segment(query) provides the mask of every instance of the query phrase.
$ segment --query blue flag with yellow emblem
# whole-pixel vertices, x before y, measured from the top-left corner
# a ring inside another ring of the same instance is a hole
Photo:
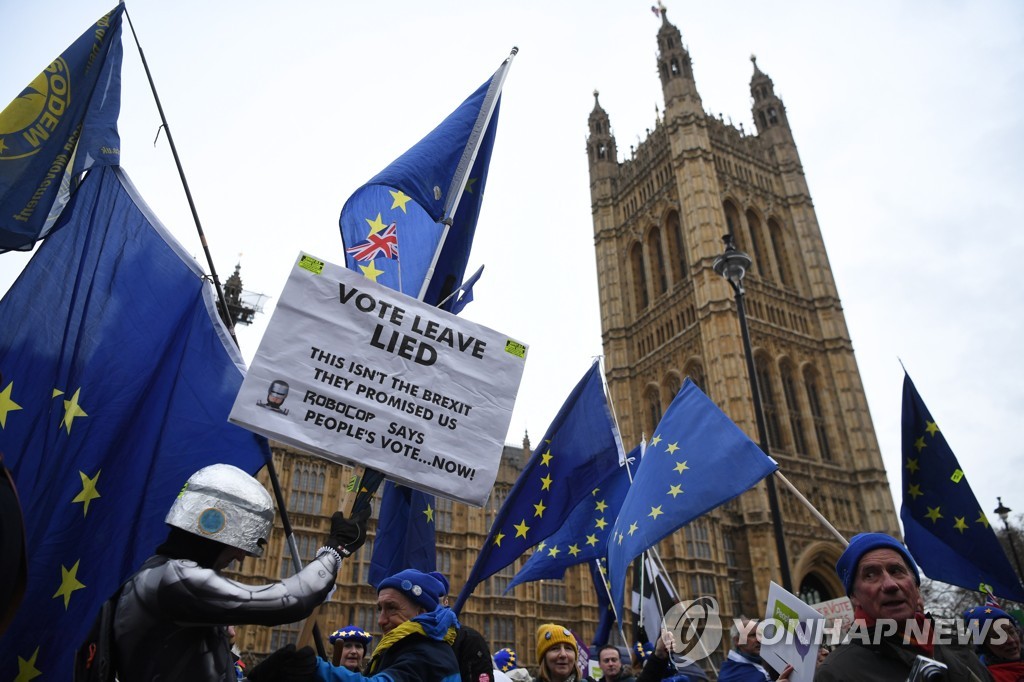
[[[496,131],[502,85],[511,60],[510,56],[494,74],[428,135],[352,194],[341,210],[340,225],[346,256],[346,267],[386,286],[433,305],[437,304],[462,284],[482,201]]]
[[[124,5],[119,5],[95,23],[34,79],[0,114],[0,252],[30,249],[51,231],[68,200],[74,178],[92,166],[119,164],[120,144],[117,123],[120,107],[120,85],[122,54],[120,35]]]
[[[903,495],[901,514],[907,547],[921,568],[930,578],[972,590],[993,592],[1001,598],[1024,602],[1024,589],[970,487],[966,477],[944,436],[922,400],[909,376],[905,375],[903,387],[902,430]]]
[[[194,260],[152,216],[120,168],[104,167],[89,172],[60,220],[64,224],[43,243],[0,303],[0,447],[16,484],[23,509],[30,580],[23,602],[0,644],[0,680],[70,680],[74,650],[83,641],[103,602],[133,573],[167,535],[166,514],[187,478],[201,467],[222,461],[254,473],[262,464],[266,440],[226,421],[243,377],[243,361],[216,313],[212,289]]]
[[[434,515],[434,496],[411,488],[386,481],[381,503],[377,529],[373,544],[368,576],[369,584],[375,587],[385,578],[409,567],[426,573],[436,571],[436,555]]]
[[[688,377],[660,421],[640,463],[635,477],[615,523],[609,543],[608,564],[613,603],[617,609],[622,605],[626,570],[632,559],[680,527],[749,489],[778,468],[776,463],[761,451]]]
[[[607,552],[607,540],[630,485],[633,464],[640,455],[639,445],[626,458],[627,463],[612,470],[594,489],[589,496],[582,500],[570,514],[560,529],[548,539],[538,544],[534,552],[508,585],[507,592],[519,584],[544,579],[559,579],[563,577],[566,569],[571,566],[605,557]],[[598,591],[599,598],[603,589]]]
[[[513,562],[527,550],[556,533],[581,501],[589,499],[595,487],[619,466],[623,453],[604,389],[599,363],[595,362],[571,392],[513,486],[498,513],[454,608],[458,612],[477,584]]]

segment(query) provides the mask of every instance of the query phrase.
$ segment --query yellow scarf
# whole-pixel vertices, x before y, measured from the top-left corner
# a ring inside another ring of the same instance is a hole
[[[378,667],[383,654],[393,645],[403,638],[414,633],[426,636],[423,626],[417,622],[410,620],[402,623],[383,636],[372,655],[369,667],[369,673],[374,674]],[[454,642],[457,634],[455,627],[449,627],[443,641],[451,646]]]

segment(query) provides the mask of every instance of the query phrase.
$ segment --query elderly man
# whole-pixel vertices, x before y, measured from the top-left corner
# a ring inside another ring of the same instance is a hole
[[[730,632],[733,645],[719,672],[719,682],[765,682],[771,678],[760,656],[761,643],[758,637],[757,629],[758,621],[742,617],[731,626]]]
[[[933,621],[921,612],[920,577],[916,564],[903,544],[883,533],[864,533],[854,536],[836,564],[836,570],[855,609],[855,622],[845,642],[834,649],[815,672],[815,682],[868,680],[902,682],[907,679],[917,657],[924,656],[949,666],[945,678],[948,682],[991,680],[990,676],[975,654],[967,646],[958,644],[955,637],[937,639]]]

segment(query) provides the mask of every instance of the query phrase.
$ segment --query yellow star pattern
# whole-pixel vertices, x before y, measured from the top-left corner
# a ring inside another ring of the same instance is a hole
[[[679,447],[677,443],[672,443],[667,446],[667,453],[672,454],[679,450]]]
[[[628,530],[628,535],[632,536],[638,528],[638,524],[636,522],[632,522]]]
[[[422,513],[426,516],[426,522],[433,522],[433,517],[434,511],[429,504],[428,504]]]
[[[935,436],[935,433],[939,431],[936,423],[931,421],[926,421],[926,427],[925,429],[927,433],[933,437]]]
[[[499,547],[501,546],[501,542],[505,536],[504,534],[499,531],[496,535],[495,537],[494,544]]]
[[[376,282],[378,277],[384,272],[376,268],[375,262],[372,258],[368,266],[358,265],[363,274],[366,278]]]
[[[400,208],[405,213],[407,213],[406,204],[411,198],[400,190],[396,191],[388,190],[393,199],[393,202],[390,209]]]
[[[550,490],[550,486],[553,481],[549,474],[544,477],[540,479],[542,483],[542,490]]]
[[[926,446],[923,436],[917,439],[914,443],[913,446],[919,454]]]
[[[62,575],[61,586],[53,596],[55,598],[63,596],[65,609],[67,609],[72,593],[77,590],[87,587],[77,579],[77,573],[80,563],[80,559],[69,569],[61,565]]]
[[[607,509],[608,505],[604,500],[599,500],[595,506],[595,510],[599,512],[603,512]]]
[[[678,462],[674,469],[676,471],[681,474],[686,470],[690,469],[689,468],[686,461]]]
[[[916,484],[912,484],[909,488],[907,494],[911,496],[915,501],[918,496],[924,495],[920,489],[920,485]]]
[[[546,541],[541,541],[538,545],[536,551],[539,552],[543,552],[546,547]]]
[[[936,507],[934,508],[928,507],[928,512],[925,516],[931,520],[936,523],[939,518],[944,518],[940,511],[940,507]]]
[[[969,528],[965,521],[965,517],[954,517],[955,519],[954,528],[962,533]]]
[[[370,228],[369,236],[376,234],[386,229],[387,225],[382,220],[379,212],[374,220],[369,219],[365,219]]]
[[[981,523],[985,528],[989,528],[989,523],[985,514],[979,510],[979,517],[975,521],[975,523]]]
[[[548,555],[553,558],[557,557],[557,556],[560,552],[556,545],[549,550],[548,551]]]
[[[79,406],[79,398],[81,389],[79,388],[74,394],[70,400],[63,400],[65,414],[62,423],[68,434],[70,434],[73,420],[78,417],[88,417],[87,413]]]
[[[586,544],[592,546],[596,545],[598,542],[596,535],[588,535],[586,538]]]
[[[680,485],[672,485],[669,490],[668,494],[672,495],[674,499],[678,494],[682,494],[683,492]]]
[[[596,519],[595,524],[598,528],[602,530],[608,525],[604,518],[602,517]]]
[[[545,466],[550,466],[550,462],[553,457],[553,455],[548,451],[541,454],[541,460],[540,465]]]
[[[88,510],[91,500],[101,497],[96,488],[96,484],[101,471],[100,469],[94,477],[90,478],[83,472],[79,472],[81,478],[83,489],[72,501],[72,503],[84,503],[83,516],[87,515]]]
[[[543,501],[539,501],[539,502],[533,505],[535,509],[535,516],[542,518],[543,514],[546,509],[545,505],[544,505]]]
[[[8,413],[14,411],[24,409],[14,401],[11,397],[13,386],[13,380],[0,393],[0,428],[5,428]]]
[[[576,557],[581,551],[576,544],[572,544],[568,546],[568,551],[572,557]]]
[[[918,463],[918,459],[914,458],[908,458],[907,461],[906,468],[912,473],[916,473],[920,468]]]
[[[18,656],[18,666],[19,670],[14,682],[27,682],[43,674],[34,666],[39,652],[38,646],[28,660],[26,660]]]
[[[657,519],[659,515],[663,515],[662,507],[663,506],[659,505],[651,508],[651,512],[647,515],[655,519]]]
[[[526,535],[529,529],[525,522],[525,518],[518,524],[513,526],[516,530],[515,538],[521,537],[526,538]]]
[[[658,445],[661,441],[661,437],[657,435],[652,438],[650,443],[652,447]]]
[[[472,194],[474,193],[473,189],[473,185],[480,179],[478,178],[474,178],[470,177],[467,181],[465,188],[465,192]]]

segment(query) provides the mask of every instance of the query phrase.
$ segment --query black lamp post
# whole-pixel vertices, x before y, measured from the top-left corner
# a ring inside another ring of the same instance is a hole
[[[1019,558],[1013,533],[1010,528],[1008,522],[1009,513],[1013,510],[1004,506],[1001,501],[1001,497],[996,497],[999,505],[994,511],[1001,519],[1004,523],[1004,525],[1014,559],[1019,580],[1024,575],[1024,571],[1021,570],[1021,563]]]
[[[714,271],[726,279],[734,290],[746,362],[751,388],[759,440],[761,449],[768,455],[769,450],[766,426],[755,369],[744,305],[744,289],[741,282],[753,262],[749,256],[736,248],[731,233],[722,237],[725,247],[724,253],[716,258],[713,264]],[[768,495],[777,552],[780,564],[782,586],[788,591],[793,592],[787,552],[785,545],[781,515],[779,507],[774,475],[766,477]]]

